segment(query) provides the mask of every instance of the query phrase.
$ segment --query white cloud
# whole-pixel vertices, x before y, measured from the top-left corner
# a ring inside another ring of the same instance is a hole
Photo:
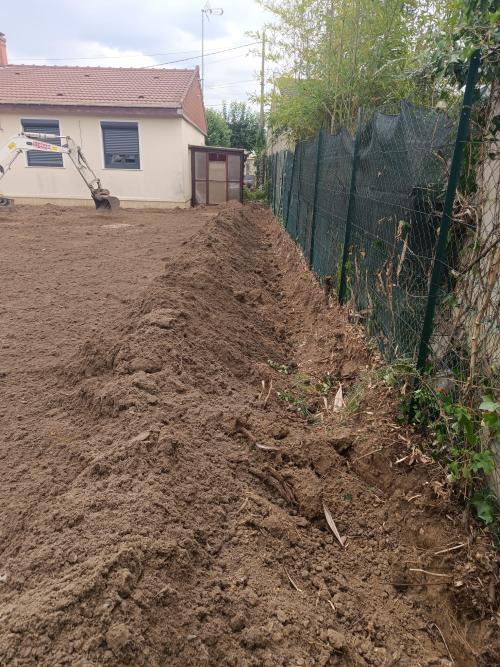
[[[72,46],[72,58],[55,61],[51,61],[42,59],[22,58],[9,58],[13,61],[23,62],[31,64],[46,65],[56,64],[61,65],[90,66],[135,67],[149,67],[154,65],[156,61],[155,58],[146,55],[139,51],[130,49],[121,49],[116,47],[112,47],[92,41],[87,42],[75,42]],[[87,55],[92,53],[92,58]]]

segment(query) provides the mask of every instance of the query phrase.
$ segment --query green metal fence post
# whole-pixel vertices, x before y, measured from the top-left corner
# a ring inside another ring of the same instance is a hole
[[[417,361],[417,369],[420,371],[424,370],[429,352],[429,345],[433,329],[433,323],[439,287],[444,261],[455,196],[459,180],[464,149],[467,137],[474,91],[476,83],[480,61],[480,53],[478,49],[472,55],[470,59],[467,79],[451,165],[439,234],[435,250],[435,256],[432,271]]]
[[[319,187],[319,170],[321,159],[323,143],[324,130],[320,129],[317,140],[317,148],[314,181],[314,186],[313,209],[311,225],[310,245],[309,258],[309,266],[313,269],[315,235],[316,229],[317,208]]]
[[[278,203],[279,191],[278,174],[279,158],[280,154],[275,152],[274,157],[274,184],[275,182],[274,191],[274,215],[278,215]]]
[[[271,166],[272,156],[268,155],[266,159],[266,182],[267,194],[270,207],[272,208],[272,194],[273,196],[272,187],[272,177]]]
[[[280,153],[276,151],[275,156],[275,169],[274,174],[275,184],[275,199],[274,203],[275,211],[275,215],[278,216],[279,210],[279,204],[278,206],[279,198],[279,181],[278,177],[279,167],[279,157]]]
[[[272,174],[271,178],[272,180],[272,210],[275,215],[276,213],[276,155],[276,151],[272,156],[271,170]]]
[[[349,198],[347,211],[343,250],[340,279],[338,293],[338,299],[340,304],[344,304],[346,299],[347,285],[347,266],[350,248],[352,223],[354,211],[356,188],[356,180],[359,163],[359,153],[363,114],[360,108],[358,112],[356,132],[354,146],[350,185]]]
[[[297,189],[297,213],[296,228],[294,238],[293,236],[295,242],[298,243],[298,227],[300,206],[300,202],[301,188],[303,168],[304,154],[304,144],[305,143],[301,142],[300,147],[300,152],[299,169]],[[300,145],[298,143],[297,147]]]
[[[297,160],[296,161],[297,151],[297,146],[296,144],[293,156],[292,167],[291,171],[290,186],[287,197],[286,218],[283,222],[286,229],[288,230],[288,223],[290,208],[291,199],[293,187],[295,171],[296,164]]]
[[[279,208],[278,212],[281,222],[283,222],[283,199],[285,179],[286,150],[281,151],[281,166],[280,189]]]

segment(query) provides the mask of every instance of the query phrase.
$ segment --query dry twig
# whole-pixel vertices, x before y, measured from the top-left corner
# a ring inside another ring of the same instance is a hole
[[[449,656],[451,662],[453,663],[455,662],[452,656],[447,643],[441,630],[437,625],[436,623],[432,623],[430,627],[434,626],[438,631],[445,646]]]
[[[450,577],[453,575],[448,574],[438,573],[430,571],[424,570],[426,569],[414,568],[409,568],[409,571],[414,572],[418,572],[438,577]]]
[[[443,549],[434,553],[435,556],[456,550],[457,550],[467,545],[467,543],[462,543],[455,546],[449,548]]]
[[[345,548],[346,544],[347,538],[341,536],[338,530],[331,514],[324,502],[323,505],[323,509],[327,523],[340,544]]]
[[[263,404],[263,408],[266,408],[272,390],[273,384],[273,382],[271,378],[269,385],[269,389],[265,399],[264,398]]]
[[[299,588],[292,578],[288,572],[286,568],[285,567],[285,572],[291,584],[295,590],[301,593],[303,592],[303,590]]]

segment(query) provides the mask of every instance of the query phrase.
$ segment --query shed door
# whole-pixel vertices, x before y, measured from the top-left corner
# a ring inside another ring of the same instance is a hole
[[[193,146],[192,153],[192,185],[193,189],[192,198],[193,204],[208,204],[215,205],[223,203],[229,200],[241,200],[242,194],[242,174],[243,154],[227,152],[222,150],[197,150]]]
[[[227,190],[227,200],[240,200],[241,196],[241,168],[242,158],[241,154],[229,154],[227,160],[227,177],[228,181]]]
[[[226,154],[214,152],[210,152],[208,159],[209,204],[220,204],[227,201],[227,169]]]

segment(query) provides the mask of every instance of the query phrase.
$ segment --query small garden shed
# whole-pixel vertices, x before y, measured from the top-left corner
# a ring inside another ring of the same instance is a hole
[[[245,153],[244,149],[217,147],[196,146],[190,145],[191,157],[192,189],[192,206],[219,204],[232,200],[243,201],[243,180]]]

